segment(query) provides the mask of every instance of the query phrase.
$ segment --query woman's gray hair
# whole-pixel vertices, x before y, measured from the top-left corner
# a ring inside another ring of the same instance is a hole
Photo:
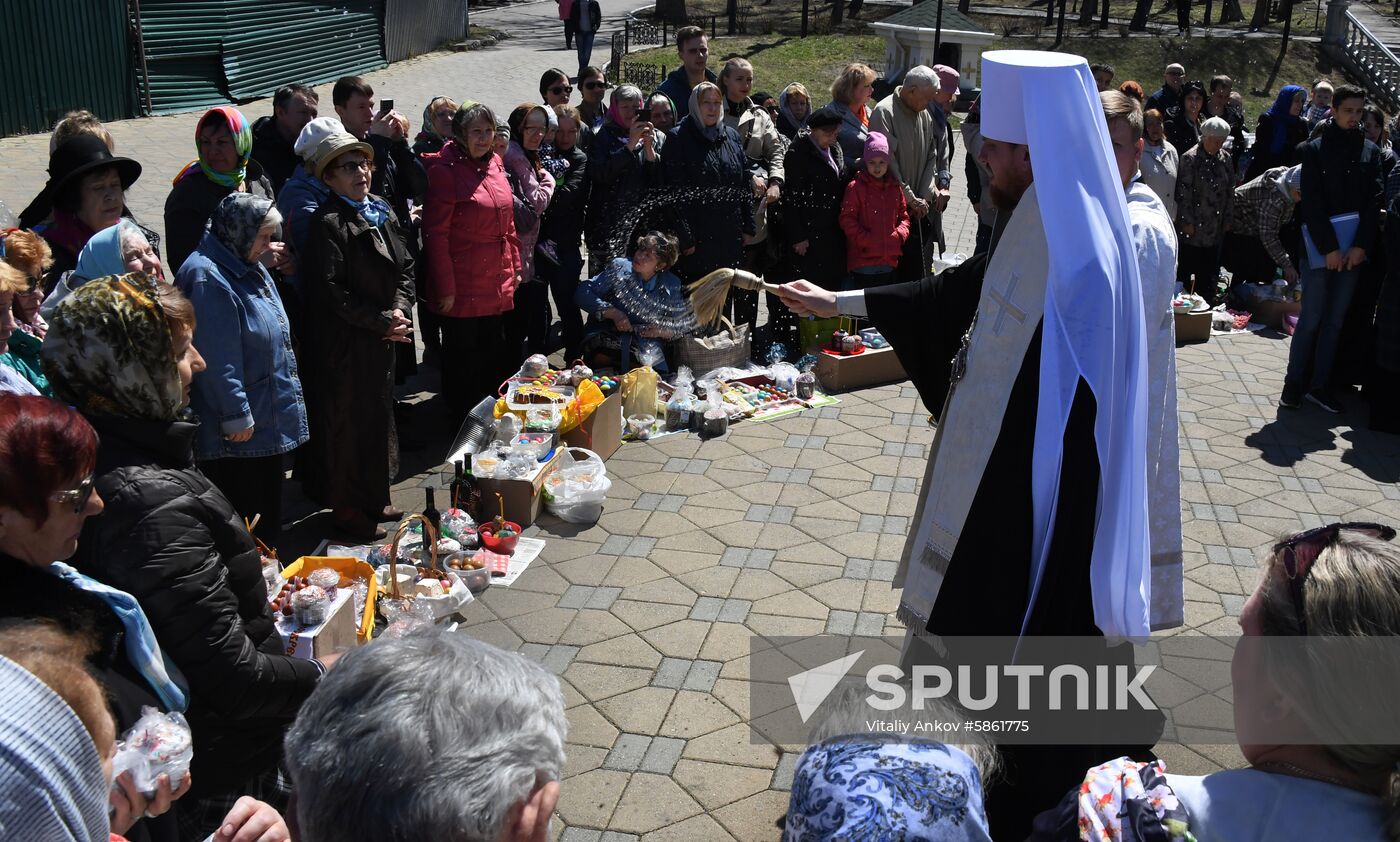
[[[348,839],[425,839],[482,842],[496,841],[511,809],[539,786],[562,777],[567,724],[559,679],[528,659],[460,634],[434,630],[394,640],[383,640],[345,654],[304,704],[285,741],[285,762],[297,794],[295,814],[301,842],[337,842]]]
[[[465,131],[470,124],[483,118],[494,128],[497,123],[497,119],[492,109],[483,103],[469,102],[459,107],[453,118],[452,125],[453,136],[465,144]]]
[[[280,228],[282,226],[284,219],[276,205],[273,205],[268,211],[260,225],[260,229],[272,227]]]
[[[120,251],[124,254],[129,242],[137,247],[150,247],[149,238],[138,226],[126,217],[122,217],[118,224],[119,228],[118,238]]]
[[[636,100],[640,102],[644,101],[644,96],[641,90],[637,86],[629,84],[623,84],[613,89],[609,99],[610,104],[614,104],[628,100]]]

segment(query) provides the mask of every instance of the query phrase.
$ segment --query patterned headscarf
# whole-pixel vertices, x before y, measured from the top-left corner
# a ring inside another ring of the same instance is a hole
[[[251,247],[274,205],[270,199],[243,193],[234,192],[223,198],[212,213],[209,223],[209,232],[240,260],[246,263]]]
[[[437,106],[442,102],[455,103],[450,97],[443,95],[432,97],[423,113],[422,129],[416,139],[421,140],[430,139],[445,144],[451,138],[442,136],[436,129],[434,115]]]
[[[636,100],[639,104],[639,109],[645,107],[645,98],[640,89],[633,85],[625,84],[619,86],[613,90],[606,113],[610,121],[625,133],[631,130],[631,124],[624,125],[620,117],[619,106],[620,102]]]
[[[839,737],[808,748],[798,762],[783,834],[783,842],[821,842],[839,839],[917,839],[932,842],[990,842],[982,796],[981,776],[971,758],[956,748],[932,742],[884,740],[864,735],[858,738]]]
[[[223,106],[209,110],[196,125],[196,149],[198,145],[200,128],[210,122],[213,115],[222,115],[233,138],[239,159],[236,168],[230,172],[220,172],[215,170],[205,162],[201,153],[199,159],[190,163],[176,176],[171,184],[177,184],[185,178],[197,172],[201,172],[213,182],[222,186],[235,189],[245,181],[247,164],[251,157],[252,145],[252,134],[251,125],[242,113],[230,106]]]
[[[42,364],[57,397],[87,415],[162,421],[176,420],[185,401],[174,354],[173,337],[156,290],[156,282],[143,272],[92,280],[68,296],[55,311],[41,353]]]

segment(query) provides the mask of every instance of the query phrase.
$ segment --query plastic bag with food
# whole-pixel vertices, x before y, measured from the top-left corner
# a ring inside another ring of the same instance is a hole
[[[547,511],[569,523],[594,523],[600,516],[611,484],[602,458],[592,451],[582,448],[567,448],[561,455],[555,469],[545,480],[542,491]]]

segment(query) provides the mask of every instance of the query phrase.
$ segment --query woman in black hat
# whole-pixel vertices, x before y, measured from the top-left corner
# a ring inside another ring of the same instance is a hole
[[[21,215],[20,227],[33,229],[45,239],[53,253],[53,264],[46,277],[45,290],[51,290],[57,278],[75,267],[80,250],[95,233],[115,225],[127,214],[124,201],[124,193],[140,176],[142,169],[140,163],[127,158],[115,156],[100,138],[91,134],[80,134],[64,142],[51,154],[48,170],[50,177],[44,189]]]

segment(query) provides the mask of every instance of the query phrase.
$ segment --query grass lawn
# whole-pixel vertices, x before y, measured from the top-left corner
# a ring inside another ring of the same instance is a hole
[[[1326,18],[1325,0],[1294,0],[1292,34],[1320,35]],[[1175,27],[1177,23],[1176,5],[1168,0],[1155,0],[1148,18],[1149,23]],[[1040,10],[1043,15],[1047,0],[972,0],[974,6]],[[1137,5],[1135,0],[1110,0],[1110,18],[1128,20],[1133,16]],[[1257,4],[1255,0],[1239,0],[1238,4],[1244,19],[1227,25],[1244,31],[1251,20]],[[1194,25],[1201,25],[1205,17],[1206,0],[1191,0],[1192,5],[1190,18]],[[1066,28],[1078,20],[1077,10],[1082,7],[1082,0],[1067,0]],[[1211,26],[1218,26],[1222,10],[1222,0],[1211,0]],[[1270,21],[1266,31],[1277,33],[1281,31],[1282,21]],[[1110,25],[1110,33],[1117,28]]]
[[[812,36],[805,39],[794,36],[770,35],[721,37],[710,42],[710,64],[717,71],[726,59],[738,55],[749,59],[755,66],[754,88],[778,95],[787,84],[796,81],[805,85],[819,103],[828,102],[830,85],[839,71],[849,62],[883,63],[885,40],[875,35]],[[665,65],[668,72],[680,64],[674,47],[643,51],[629,55],[630,61]]]
[[[1274,93],[1286,83],[1309,85],[1318,74],[1316,44],[1293,42],[1269,94],[1260,91],[1268,79],[1278,52],[1278,37],[1183,38],[1123,37],[1111,34],[1068,38],[1064,50],[1082,55],[1091,62],[1113,64],[1119,81],[1137,79],[1148,93],[1160,86],[1164,66],[1174,60],[1188,68],[1188,77],[1206,80],[1220,72],[1235,79],[1235,89],[1243,95],[1249,124],[1272,103]],[[884,40],[877,35],[817,35],[806,39],[781,35],[721,37],[711,42],[711,63],[717,69],[727,57],[739,55],[751,60],[755,67],[755,88],[776,94],[789,82],[800,81],[823,103],[835,74],[849,61],[883,64],[885,49]],[[679,64],[673,47],[631,53],[628,61],[664,65],[669,71]],[[1010,36],[1000,38],[993,48],[1048,49],[1054,39],[1045,37]]]
[[[1270,106],[1279,89],[1290,82],[1308,87],[1319,74],[1317,45],[1310,43],[1292,42],[1275,81],[1269,92],[1263,92],[1277,57],[1280,42],[1278,37],[1251,37],[1209,38],[1195,35],[1191,39],[1099,37],[1078,37],[1068,42],[1066,50],[1083,56],[1091,63],[1106,63],[1114,66],[1117,82],[1135,78],[1149,94],[1161,86],[1163,68],[1173,60],[1185,65],[1189,79],[1199,79],[1208,86],[1211,76],[1222,73],[1232,77],[1235,88],[1243,97],[1250,130],[1256,117]],[[1048,50],[1054,38],[1013,38],[1001,40],[998,45]]]

